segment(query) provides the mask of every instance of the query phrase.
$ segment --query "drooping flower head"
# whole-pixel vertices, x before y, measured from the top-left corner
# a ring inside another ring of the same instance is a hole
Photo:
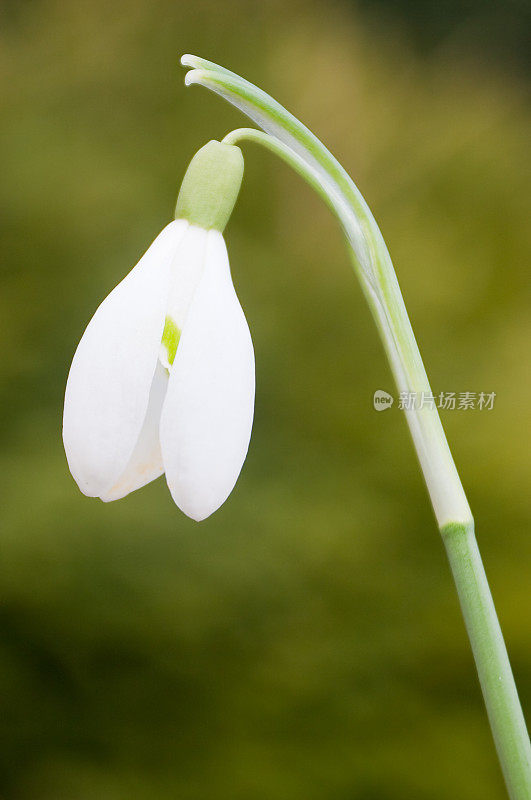
[[[82,493],[109,501],[119,499],[165,473],[174,502],[191,518],[202,521],[224,502],[234,487],[247,453],[253,420],[255,380],[253,347],[248,327],[233,286],[223,232],[237,197],[243,174],[243,157],[238,147],[211,141],[195,154],[185,176],[177,203],[175,220],[165,227],[138,263],[97,309],[76,350],[67,382],[63,423],[63,439],[70,469]]]

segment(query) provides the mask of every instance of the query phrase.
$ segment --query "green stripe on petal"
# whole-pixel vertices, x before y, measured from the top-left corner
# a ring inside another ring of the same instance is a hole
[[[165,325],[162,337],[161,344],[165,347],[167,354],[167,358],[169,365],[173,365],[181,334],[181,331],[172,318],[166,315],[165,321]]]

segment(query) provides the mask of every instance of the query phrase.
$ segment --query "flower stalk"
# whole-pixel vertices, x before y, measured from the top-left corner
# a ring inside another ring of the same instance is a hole
[[[345,170],[314,134],[270,96],[237,75],[217,65],[187,54],[182,60],[183,65],[193,68],[186,75],[185,84],[200,84],[220,95],[252,119],[263,131],[245,128],[230,132],[222,142],[233,145],[246,140],[264,146],[287,163],[319,194],[337,218],[346,236],[355,270],[374,318],[399,391],[429,397],[431,390],[388,250],[375,220],[363,197]],[[510,797],[514,800],[531,800],[531,748],[507,653],[475,538],[473,518],[436,407],[405,408],[406,417],[453,574],[475,660],[494,739]]]

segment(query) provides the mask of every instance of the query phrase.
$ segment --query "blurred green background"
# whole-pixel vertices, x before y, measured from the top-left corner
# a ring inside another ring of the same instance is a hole
[[[268,90],[321,136],[354,177],[375,213],[390,248],[435,391],[496,391],[494,411],[443,412],[447,433],[477,520],[478,535],[525,709],[531,709],[529,478],[529,346],[530,160],[529,61],[524,45],[530,27],[527,3],[313,2],[309,0],[245,2],[3,0],[0,12],[2,286],[0,296],[1,431],[0,640],[0,796],[5,800],[417,800],[480,800],[505,796],[451,579],[404,421],[396,408],[376,415],[371,398],[375,388],[395,389],[335,222],[306,186],[267,153],[246,145],[246,180],[226,235],[235,283],[253,333],[257,363],[256,419],[249,456],[234,493],[219,513],[197,526],[173,506],[163,479],[110,506],[81,496],[67,469],[61,442],[62,399],[71,356],[94,309],[170,219],[180,179],[191,156],[203,144],[246,122],[237,112],[200,88],[185,90],[178,57],[188,51],[226,65]]]

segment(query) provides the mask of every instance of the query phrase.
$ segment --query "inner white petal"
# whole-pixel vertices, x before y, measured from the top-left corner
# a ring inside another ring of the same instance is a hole
[[[141,431],[128,465],[116,483],[101,499],[106,502],[117,500],[138,489],[160,476],[164,472],[159,435],[159,427],[161,412],[167,389],[169,378],[167,371],[158,362],[150,391],[148,407]]]
[[[203,273],[208,231],[200,227],[190,224],[180,243],[172,263],[170,283],[166,311],[166,318],[182,332],[193,297]],[[169,371],[171,367],[168,350],[165,344],[161,343],[159,359],[163,366]]]

